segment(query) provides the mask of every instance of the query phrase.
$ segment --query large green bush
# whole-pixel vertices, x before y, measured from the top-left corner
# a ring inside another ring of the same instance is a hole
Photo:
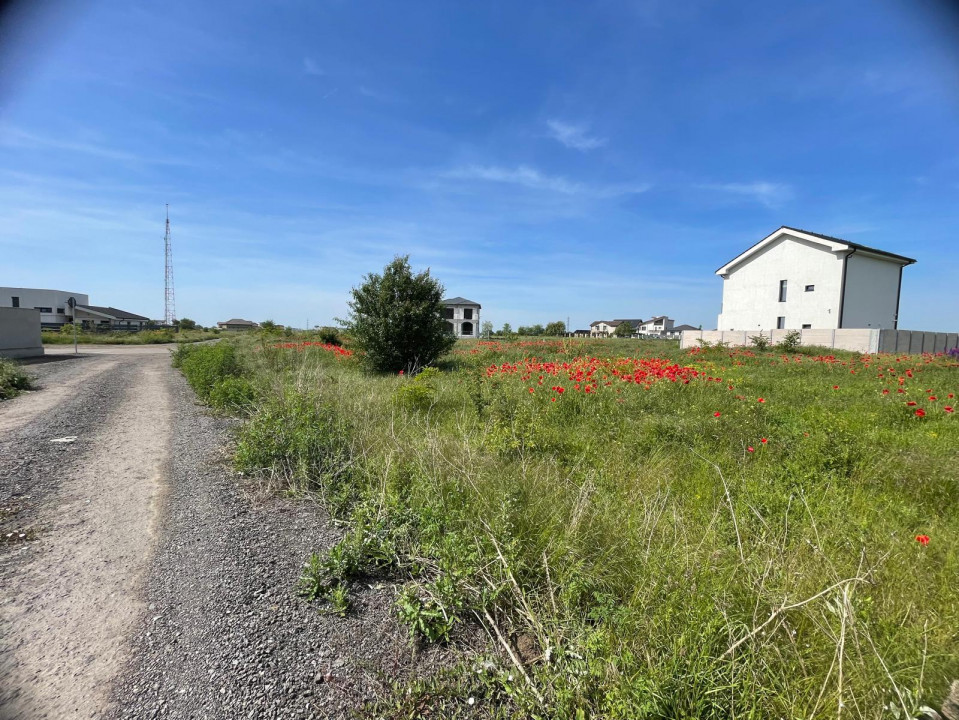
[[[351,314],[344,322],[356,347],[363,351],[364,362],[370,369],[381,372],[405,372],[410,375],[423,367],[429,366],[452,349],[455,339],[442,315],[443,286],[426,271],[413,275],[407,256],[395,258],[384,270],[382,275],[371,273],[366,276],[362,285],[352,290],[352,299],[349,303]]]

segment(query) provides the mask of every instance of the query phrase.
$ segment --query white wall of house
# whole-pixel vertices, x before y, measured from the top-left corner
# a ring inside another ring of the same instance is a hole
[[[842,326],[849,328],[873,328],[890,329],[895,328],[902,266],[857,250],[847,258],[845,290],[842,312]]]
[[[73,296],[78,304],[89,305],[89,296],[86,294],[59,290],[5,287],[0,287],[0,307],[16,307],[14,297],[18,302],[20,308],[33,309],[42,308],[40,318],[41,324],[63,324],[72,322],[73,314],[67,303],[68,299]]]
[[[774,329],[896,328],[902,266],[916,262],[909,258],[855,246],[845,241],[784,227],[770,235],[717,271],[723,278],[723,307],[718,319],[718,330],[752,331]],[[786,281],[785,298],[781,298],[781,284]]]
[[[480,306],[476,305],[447,305],[446,308],[453,310],[453,318],[446,318],[448,323],[452,326],[455,337],[479,337],[481,332],[480,319]]]
[[[843,257],[822,246],[791,236],[784,236],[732,269],[723,282],[723,305],[718,321],[718,330],[752,330],[777,328],[778,317],[785,317],[785,328],[800,328],[807,324],[813,328],[838,328]],[[779,302],[781,280],[786,280],[786,302]],[[813,289],[806,292],[806,287],[811,285]]]

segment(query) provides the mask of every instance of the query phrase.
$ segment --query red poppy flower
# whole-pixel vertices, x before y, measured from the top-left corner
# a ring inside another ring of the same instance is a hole
[[[920,417],[924,417],[927,413],[921,408],[919,408],[915,410],[915,416]]]
[[[937,397],[933,395],[931,395],[927,398],[932,401],[933,401],[937,400]]]
[[[917,403],[914,401],[908,401],[906,404],[911,407],[912,406],[916,406]]]
[[[765,399],[761,397],[759,399],[758,397],[758,402],[761,403],[765,403]]]
[[[402,376],[404,375],[404,371],[402,370],[401,369],[398,373],[398,375]]]
[[[887,395],[889,394],[889,390],[887,389],[883,389],[882,393],[883,395]]]
[[[839,388],[839,386],[838,385],[834,385],[833,388],[834,390],[838,390]]]
[[[721,412],[717,411],[712,415],[717,418],[721,416]]]
[[[528,389],[529,393],[532,394],[536,391],[533,390],[535,389],[531,387],[529,388]]]
[[[760,442],[763,444],[767,444],[769,439],[764,437],[760,439]]]
[[[753,453],[754,452],[754,448],[752,446],[748,446],[747,449],[747,450],[749,453]]]
[[[922,545],[926,546],[930,543],[930,539],[928,535],[917,535],[914,539]]]
[[[950,413],[954,412],[954,408],[951,406],[946,406],[943,408],[945,412]]]

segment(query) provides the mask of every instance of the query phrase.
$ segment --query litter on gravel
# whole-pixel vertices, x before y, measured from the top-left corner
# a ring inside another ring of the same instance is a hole
[[[55,443],[72,443],[77,440],[77,436],[66,436],[59,438],[51,439],[50,442]]]

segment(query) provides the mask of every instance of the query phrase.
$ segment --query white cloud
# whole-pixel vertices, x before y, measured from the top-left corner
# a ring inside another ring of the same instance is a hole
[[[306,74],[316,76],[323,76],[327,74],[314,60],[308,57],[303,57],[303,69]]]
[[[484,165],[470,165],[445,172],[444,177],[462,180],[474,180],[519,185],[530,189],[546,191],[569,195],[600,197],[610,197],[642,193],[649,189],[649,184],[593,186],[570,180],[562,176],[550,176],[526,165],[520,165],[514,168]]]
[[[549,128],[551,137],[567,147],[582,151],[587,151],[603,146],[607,143],[607,139],[587,135],[587,127],[569,124],[558,120],[548,120],[547,124]]]
[[[701,184],[696,186],[703,189],[712,190],[739,196],[759,202],[768,207],[778,207],[793,197],[792,188],[786,184],[762,181],[755,182],[743,183]]]

